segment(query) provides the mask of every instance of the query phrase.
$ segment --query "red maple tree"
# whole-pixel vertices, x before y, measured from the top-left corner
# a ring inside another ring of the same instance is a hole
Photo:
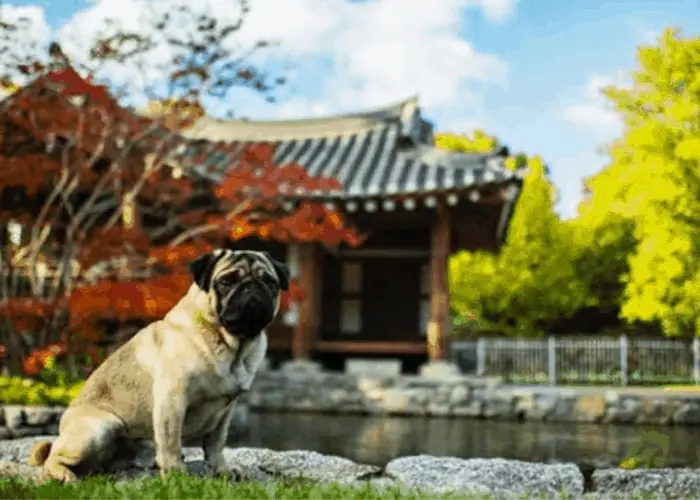
[[[42,371],[49,356],[67,358],[74,371],[81,365],[75,361],[89,356],[93,366],[100,362],[99,346],[107,329],[126,324],[141,325],[162,317],[183,295],[192,282],[185,264],[194,257],[229,242],[251,237],[280,241],[321,242],[331,245],[360,245],[361,238],[331,206],[295,199],[300,193],[325,192],[342,187],[333,179],[311,177],[301,165],[273,165],[273,145],[192,141],[179,133],[184,123],[171,115],[148,119],[119,105],[106,88],[83,78],[68,65],[57,68],[34,67],[36,78],[0,103],[0,225],[3,229],[0,256],[0,355],[9,371],[36,375]],[[304,298],[302,287],[294,282],[282,305]],[[19,240],[7,228],[22,229]]]

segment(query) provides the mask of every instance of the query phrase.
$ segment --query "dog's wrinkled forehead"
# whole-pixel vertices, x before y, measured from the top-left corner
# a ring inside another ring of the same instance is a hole
[[[195,282],[202,291],[209,291],[212,282],[221,279],[221,277],[235,273],[234,279],[239,279],[251,275],[263,280],[266,276],[272,277],[278,284],[282,291],[288,290],[290,278],[290,272],[286,264],[275,260],[266,252],[243,250],[218,249],[201,256],[190,262],[189,268]]]
[[[214,280],[221,276],[234,272],[239,276],[245,276],[254,274],[267,273],[271,275],[275,275],[275,270],[269,259],[262,253],[254,251],[236,251],[226,249],[219,255],[212,274]]]

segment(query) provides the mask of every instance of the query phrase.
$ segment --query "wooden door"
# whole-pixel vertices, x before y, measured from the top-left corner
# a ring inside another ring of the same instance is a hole
[[[419,337],[420,266],[420,261],[416,259],[396,258],[377,258],[375,259],[363,259],[362,326],[363,337],[369,340],[414,340]]]

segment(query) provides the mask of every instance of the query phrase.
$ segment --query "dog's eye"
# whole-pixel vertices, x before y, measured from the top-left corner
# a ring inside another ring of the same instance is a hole
[[[233,285],[234,283],[235,285],[235,278],[233,275],[229,274],[229,275],[222,276],[222,277],[218,279],[218,284],[224,287],[228,287]]]

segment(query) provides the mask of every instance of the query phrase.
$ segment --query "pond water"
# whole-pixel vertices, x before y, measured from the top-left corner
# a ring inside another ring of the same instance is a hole
[[[700,427],[633,426],[528,422],[502,422],[470,419],[379,417],[339,415],[262,413],[250,413],[250,428],[244,435],[232,439],[230,446],[264,447],[277,450],[306,449],[345,457],[363,463],[382,465],[397,457],[425,453],[438,456],[475,457],[489,458],[498,457],[543,462],[571,462],[597,466],[616,465],[623,459],[638,452],[640,444],[646,443],[647,448],[669,446],[665,465],[673,467],[686,466],[700,466]]]

